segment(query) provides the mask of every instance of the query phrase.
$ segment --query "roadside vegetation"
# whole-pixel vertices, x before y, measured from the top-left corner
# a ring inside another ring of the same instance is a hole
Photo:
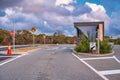
[[[76,45],[75,50],[75,51],[80,52],[84,52],[88,53],[89,51],[89,43],[90,43],[88,39],[82,34],[80,38],[79,36],[80,40],[80,42]]]
[[[74,38],[76,37],[70,37],[66,36],[60,31],[56,31],[54,34],[49,36],[44,34],[40,34],[36,35],[34,33],[35,37],[35,44],[44,44],[44,40],[43,36],[46,36],[45,41],[46,44],[73,44]],[[33,42],[33,36],[31,32],[27,30],[17,30],[15,34],[15,38],[16,42],[15,43],[16,45],[20,45],[25,44],[23,45],[28,44],[32,44]],[[12,37],[10,35],[10,31],[6,30],[0,29],[0,45],[7,45],[9,40],[10,41],[12,45]]]
[[[112,45],[110,45],[108,40],[106,38],[104,41],[100,41],[100,52],[101,54],[110,53],[112,52]]]
[[[90,40],[86,38],[84,35],[81,35],[81,37],[79,37],[80,38],[80,42],[76,46],[74,50],[78,52],[83,52],[83,53],[91,53],[90,49],[89,49],[89,46],[90,46]],[[104,41],[100,41],[100,54],[111,53],[112,52],[112,46],[109,44],[109,40],[108,39],[104,39]],[[96,53],[97,53],[97,50],[96,50]],[[96,42],[97,43],[97,42]],[[97,44],[96,45],[97,45]]]

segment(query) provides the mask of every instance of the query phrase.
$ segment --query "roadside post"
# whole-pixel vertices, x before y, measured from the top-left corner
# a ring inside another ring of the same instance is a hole
[[[98,41],[97,39],[98,43],[98,54],[100,54],[100,45],[99,34],[99,28],[98,31],[98,39],[97,37]]]
[[[33,35],[33,46],[34,48],[35,40],[34,32],[36,32],[36,27],[32,27],[31,30],[31,31]]]
[[[13,41],[13,50],[15,53],[15,30],[10,32],[10,36],[12,37]]]
[[[77,44],[77,40],[74,38],[73,44],[77,45],[75,44]]]
[[[11,56],[12,54],[10,42],[8,42],[8,45],[7,56]]]
[[[43,35],[44,43],[45,45],[46,41],[45,43],[46,39],[45,41],[46,37],[47,36]]]

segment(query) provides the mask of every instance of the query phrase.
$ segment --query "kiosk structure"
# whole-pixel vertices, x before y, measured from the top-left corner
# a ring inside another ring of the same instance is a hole
[[[89,26],[87,27],[96,26],[96,33],[99,40],[102,41],[104,40],[104,22],[76,22],[75,21],[74,26],[76,29],[77,33],[77,37],[78,37],[83,33],[80,29],[80,27],[84,27]]]

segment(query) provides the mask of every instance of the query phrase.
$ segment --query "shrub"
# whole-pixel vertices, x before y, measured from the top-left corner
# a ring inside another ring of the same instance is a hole
[[[112,47],[108,42],[108,40],[103,40],[105,41],[100,41],[100,52],[101,54],[110,53],[112,51]]]
[[[90,43],[88,39],[83,35],[81,35],[80,40],[80,41],[77,45],[74,50],[78,52],[89,52],[89,43]],[[105,41],[100,41],[100,52],[101,54],[110,53],[112,51],[112,47],[108,42],[108,40],[103,40]],[[97,43],[97,42],[96,41],[96,43]]]
[[[80,52],[89,52],[89,40],[82,34],[80,38],[80,41],[75,48],[75,51]]]

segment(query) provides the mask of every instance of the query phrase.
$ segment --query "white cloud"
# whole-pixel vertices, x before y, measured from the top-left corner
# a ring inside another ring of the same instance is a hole
[[[101,5],[99,5],[92,3],[86,2],[85,5],[78,7],[76,7],[73,5],[72,4],[76,3],[76,0],[35,0],[37,1],[29,0],[25,0],[19,5],[23,8],[20,8],[20,7],[16,9],[17,8],[6,8],[6,12],[8,16],[5,16],[0,19],[0,23],[1,22],[5,25],[9,25],[10,21],[10,20],[14,19],[12,18],[13,16],[19,21],[15,24],[20,28],[28,28],[32,25],[41,25],[41,23],[43,27],[46,22],[48,26],[49,25],[47,28],[50,28],[47,30],[53,30],[58,28],[58,30],[60,26],[65,27],[73,26],[73,23],[76,22],[85,22],[92,21],[90,22],[99,21],[105,21],[105,27],[107,31],[109,24],[110,17],[106,14],[106,12],[105,8]],[[74,10],[77,10],[81,12],[79,13],[74,12]],[[88,9],[89,7],[89,11],[85,11],[84,9]],[[66,32],[64,33],[68,34],[67,33],[71,35],[70,33]],[[76,15],[71,15],[73,14],[78,14]],[[78,9],[79,7],[81,9]]]
[[[15,11],[11,8],[7,8],[5,11],[5,12],[7,15],[11,15],[15,13]]]
[[[75,0],[56,0],[55,4],[56,6],[65,5],[63,4],[68,5],[71,3],[75,3]]]
[[[92,10],[93,12],[97,12],[106,13],[106,12],[105,8],[101,5],[99,5],[92,3],[86,2],[85,5],[89,6]]]
[[[72,4],[71,6],[70,3],[76,3],[76,0],[56,0],[55,5],[58,6],[63,7],[68,10],[72,12],[75,8]]]
[[[66,9],[72,12],[74,12],[72,11],[76,8],[73,6],[69,5],[64,7],[66,8]]]
[[[6,10],[6,16],[5,16],[1,18],[0,19],[1,24],[2,22],[2,26],[7,27],[9,27],[9,29],[12,29],[13,23],[14,22],[17,27],[15,28],[18,29],[27,29],[32,26],[36,24],[37,24],[41,23],[38,21],[40,21],[38,17],[37,17],[33,14],[29,13],[31,14],[22,13],[22,9],[21,8],[17,8],[17,10],[13,8],[6,8],[5,12]]]
[[[78,21],[83,22],[81,21],[86,22],[90,22],[88,21],[92,22],[103,21],[105,22],[105,30],[108,30],[110,21],[110,19],[106,12],[105,8],[101,5],[93,4],[95,3],[90,3],[86,2],[85,5],[89,7],[90,9],[91,7],[91,12],[90,13],[86,13],[78,16],[76,17],[76,21]]]

